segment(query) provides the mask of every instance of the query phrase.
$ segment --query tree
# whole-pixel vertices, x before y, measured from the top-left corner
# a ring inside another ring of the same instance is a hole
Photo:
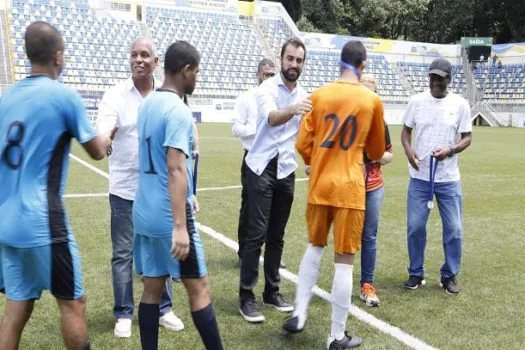
[[[344,33],[347,31],[342,26],[343,20],[345,17],[345,8],[341,0],[305,0],[302,2],[303,16],[322,32],[329,33]]]
[[[307,31],[311,28],[318,29],[322,32],[344,34],[349,33],[356,36],[386,38],[438,43],[454,43],[464,36],[491,36],[498,43],[525,41],[525,1],[520,0],[367,0],[302,0],[302,16],[296,20],[302,30]]]
[[[413,35],[414,29],[418,27],[427,10],[430,0],[358,0],[356,1],[346,0],[343,2],[347,12],[352,14],[352,16],[347,16],[348,21],[343,25],[352,35],[377,37],[393,39],[410,39]]]
[[[299,30],[303,32],[315,33],[319,33],[322,31],[318,29],[318,28],[314,26],[312,22],[311,22],[304,16],[302,16],[296,24]]]

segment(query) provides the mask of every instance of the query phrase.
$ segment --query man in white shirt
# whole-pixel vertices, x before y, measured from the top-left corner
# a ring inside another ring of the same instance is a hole
[[[244,154],[241,169],[241,183],[242,187],[241,196],[241,205],[238,230],[238,239],[239,247],[238,254],[240,263],[242,249],[248,227],[247,194],[247,180],[248,168],[245,161],[246,156],[252,145],[256,133],[257,113],[257,103],[256,98],[257,86],[243,93],[236,99],[232,121],[232,132],[234,136],[240,140],[244,150]],[[267,79],[275,76],[275,65],[270,59],[264,58],[259,63],[256,75],[258,80],[258,86]]]
[[[99,133],[106,133],[117,125],[118,130],[114,137],[112,149],[109,159],[109,198],[111,209],[112,271],[114,302],[113,315],[117,320],[114,330],[115,337],[131,337],[131,322],[134,310],[132,269],[133,265],[133,237],[132,208],[138,184],[138,139],[136,124],[138,109],[143,100],[155,87],[153,72],[158,63],[158,59],[154,44],[151,40],[144,38],[139,38],[132,44],[130,58],[132,76],[126,80],[108,90],[104,95],[99,107],[99,112],[97,120],[97,128]],[[182,321],[171,312],[172,300],[172,282],[168,280],[162,296],[162,301],[160,305],[160,319],[159,324],[170,330],[178,331],[184,328]]]
[[[408,189],[407,210],[407,230],[408,250],[410,263],[408,268],[409,278],[404,284],[404,288],[413,289],[425,284],[423,263],[426,243],[426,226],[430,211],[433,207],[433,198],[435,194],[443,225],[443,242],[445,261],[441,268],[441,285],[448,294],[457,295],[459,291],[456,279],[460,266],[462,246],[462,196],[458,163],[458,154],[467,148],[471,143],[472,128],[470,106],[464,98],[446,90],[451,81],[452,66],[446,59],[438,58],[431,63],[429,74],[429,83],[430,91],[423,92],[412,97],[405,113],[404,122],[401,139],[409,164],[410,180]],[[415,129],[414,144],[411,144],[412,129]]]
[[[293,306],[285,301],[279,291],[280,277],[279,268],[284,242],[284,232],[290,213],[294,195],[295,171],[297,167],[295,156],[295,141],[302,115],[311,109],[311,103],[307,98],[307,93],[297,82],[303,68],[306,50],[302,41],[297,38],[291,38],[283,44],[281,52],[281,73],[263,82],[257,90],[258,115],[255,138],[246,158],[248,169],[248,210],[249,222],[241,257],[240,286],[240,313],[249,322],[263,322],[265,318],[260,311],[253,290],[257,282],[259,261],[262,245],[266,243],[264,258],[265,288],[263,295],[263,302],[283,312],[293,312]]]

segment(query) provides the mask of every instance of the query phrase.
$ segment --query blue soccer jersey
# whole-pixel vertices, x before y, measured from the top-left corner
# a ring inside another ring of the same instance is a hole
[[[0,183],[2,188],[0,192],[0,244],[18,248],[32,248],[67,241],[69,233],[62,197],[66,183],[71,138],[75,137],[80,143],[90,142],[95,136],[94,129],[85,114],[85,110],[80,97],[75,91],[56,81],[44,76],[33,76],[18,82],[1,97],[0,104]]]
[[[139,184],[133,207],[133,215],[134,229],[136,234],[153,237],[167,237],[172,235],[173,221],[168,184],[167,149],[171,147],[181,151],[191,160],[192,120],[191,111],[175,93],[171,91],[158,89],[149,95],[144,101],[139,110],[137,122],[137,129],[139,140]],[[187,191],[187,197],[192,193]],[[187,182],[192,182],[190,177]]]

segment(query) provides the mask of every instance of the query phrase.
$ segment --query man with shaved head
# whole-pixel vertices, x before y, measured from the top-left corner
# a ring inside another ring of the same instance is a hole
[[[61,328],[67,349],[89,349],[81,264],[78,249],[67,219],[63,205],[62,194],[65,189],[71,138],[75,137],[92,158],[99,160],[108,152],[115,129],[110,127],[107,136],[97,136],[85,113],[85,109],[77,92],[56,81],[64,67],[64,42],[59,32],[46,22],[36,22],[28,26],[25,35],[26,54],[31,63],[31,74],[8,90],[0,101],[0,182],[3,186],[0,201],[0,292],[4,293],[7,299],[0,331],[0,350],[18,349],[24,327],[31,316],[35,301],[41,297],[41,292],[48,289],[57,300],[61,317]]]
[[[117,321],[114,330],[115,337],[127,338],[131,336],[131,322],[134,310],[133,287],[133,234],[132,209],[138,184],[138,138],[136,126],[137,116],[139,107],[145,97],[153,91],[157,85],[153,77],[153,73],[158,63],[158,58],[154,44],[149,38],[140,37],[133,42],[130,55],[131,77],[111,88],[106,92],[99,106],[97,125],[98,133],[105,133],[111,130],[116,125],[119,129],[115,136],[109,160],[109,199],[111,211],[112,270],[114,301],[113,313]],[[172,301],[172,281],[168,279],[162,295],[159,324],[170,330],[179,331],[184,328],[182,321],[171,311]]]

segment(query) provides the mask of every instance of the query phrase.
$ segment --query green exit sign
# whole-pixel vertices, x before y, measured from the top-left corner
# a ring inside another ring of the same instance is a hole
[[[461,47],[480,46],[491,46],[493,41],[493,37],[462,37],[461,40]]]

